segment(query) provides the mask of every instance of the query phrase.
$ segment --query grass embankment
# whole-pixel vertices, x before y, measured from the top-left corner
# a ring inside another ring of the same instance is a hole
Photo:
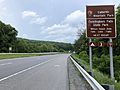
[[[28,57],[37,56],[46,55],[44,54],[0,54],[0,61],[2,59],[6,59],[17,58]]]
[[[94,76],[97,81],[101,84],[106,84],[115,85],[115,90],[120,90],[120,82],[116,83],[111,82],[113,81],[107,76],[109,75],[104,74],[98,70],[97,69],[93,69]],[[73,54],[72,57],[80,64],[84,66],[85,66],[86,70],[89,71],[90,71],[89,64],[85,61],[78,58],[80,57],[76,54]]]

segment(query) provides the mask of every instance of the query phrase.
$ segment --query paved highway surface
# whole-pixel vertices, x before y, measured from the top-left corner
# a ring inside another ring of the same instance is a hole
[[[22,58],[14,59],[4,60],[0,60],[0,90],[68,90],[68,82],[67,63],[67,59],[69,55],[70,54],[59,54],[57,55],[52,55],[42,56],[32,57]]]

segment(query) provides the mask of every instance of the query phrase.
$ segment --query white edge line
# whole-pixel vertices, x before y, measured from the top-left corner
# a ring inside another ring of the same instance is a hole
[[[32,69],[44,64],[52,60],[48,60],[48,61],[43,62],[34,66],[28,68],[18,72],[8,76],[1,79],[0,78],[0,82],[12,77],[22,73],[24,72]]]

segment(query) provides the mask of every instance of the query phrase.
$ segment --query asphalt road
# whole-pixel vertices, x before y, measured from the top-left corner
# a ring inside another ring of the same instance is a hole
[[[42,56],[32,57],[22,58],[14,59],[4,60],[0,60],[0,90],[68,90],[68,81],[67,64],[67,59],[69,55],[70,54],[59,54],[57,55],[52,55]]]

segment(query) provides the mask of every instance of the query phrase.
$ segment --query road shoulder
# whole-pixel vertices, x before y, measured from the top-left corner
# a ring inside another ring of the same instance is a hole
[[[77,70],[75,66],[73,64],[69,58],[67,61],[68,71],[69,85],[69,90],[91,90],[90,86],[89,85],[82,76]]]

